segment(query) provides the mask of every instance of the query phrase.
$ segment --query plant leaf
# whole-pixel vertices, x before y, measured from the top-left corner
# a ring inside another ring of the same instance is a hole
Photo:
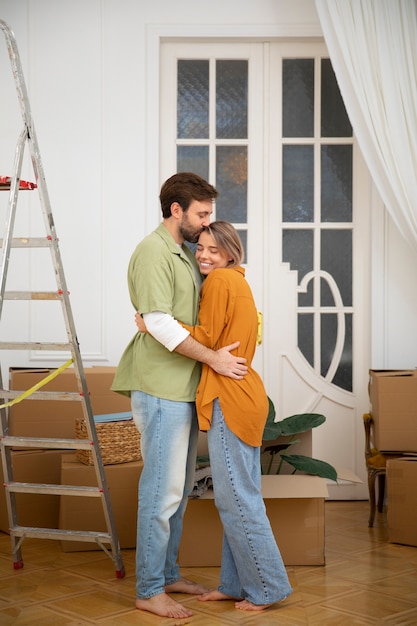
[[[268,396],[269,409],[267,418],[263,434],[263,440],[267,441],[276,439],[281,433],[281,429],[280,422],[275,422],[276,413],[274,405],[271,399]]]
[[[280,455],[283,459],[297,470],[302,471],[308,474],[315,475],[335,481],[337,481],[337,473],[334,467],[326,462],[301,455]]]
[[[298,414],[288,417],[281,421],[276,423],[280,425],[280,434],[285,436],[305,432],[311,429],[319,426],[327,420],[324,415],[313,413],[306,413],[304,414]]]
[[[205,467],[210,465],[210,460],[208,455],[199,455],[201,456],[197,456],[196,463],[196,467],[200,468]]]
[[[268,452],[272,455],[274,455],[287,449],[292,444],[286,443],[284,444],[278,444],[270,446],[265,447],[262,451],[262,453]]]
[[[299,439],[293,439],[284,443],[276,444],[264,447],[261,451],[261,455],[262,454],[266,452],[270,452],[270,454],[276,454],[283,451],[296,444],[298,444],[302,441]]]

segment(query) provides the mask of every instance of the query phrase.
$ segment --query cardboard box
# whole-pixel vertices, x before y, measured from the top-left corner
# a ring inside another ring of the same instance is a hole
[[[388,533],[388,541],[391,542],[413,546],[417,546],[417,457],[401,457],[403,458],[389,460],[387,464],[387,481],[388,503],[387,511]]]
[[[417,452],[417,370],[370,370],[369,393],[372,415],[374,423],[374,444],[380,451],[393,452]]]
[[[13,477],[15,481],[48,484],[60,484],[60,476],[62,451],[30,450],[32,451],[11,451],[13,471]],[[59,495],[16,493],[16,504],[18,525],[42,528],[58,528],[59,516]],[[3,488],[4,478],[2,465],[0,462],[0,531],[9,532],[8,514],[5,489]]]
[[[294,475],[263,475],[262,480],[262,491],[268,516],[285,565],[325,565],[324,502],[328,492],[325,480],[316,476]],[[179,551],[179,562],[182,567],[205,566],[220,566],[223,530],[213,498],[213,493],[210,489],[201,498],[190,500],[185,513],[183,533]]]
[[[10,407],[9,412],[9,435],[16,436],[62,438],[75,438],[75,419],[83,417],[81,402],[73,401],[47,400],[48,401],[26,399]],[[94,415],[123,412],[128,412],[131,408],[129,398],[110,390],[116,367],[101,367],[84,368],[93,411]],[[49,375],[54,370],[48,369],[32,369],[10,368],[9,375],[9,389],[26,391]],[[43,387],[41,391],[77,391],[78,389],[74,368],[68,368]]]
[[[115,522],[121,548],[136,548],[138,492],[138,483],[143,464],[140,460],[127,463],[103,466],[105,473]],[[67,530],[102,531],[107,532],[102,503],[98,498],[94,498],[71,496],[61,496],[59,518],[59,528]],[[93,486],[97,485],[95,470],[93,466],[88,466],[77,461],[75,454],[64,454],[62,458],[61,475],[61,484],[70,485]],[[63,552],[97,550],[101,548],[96,544],[87,542],[61,541]]]

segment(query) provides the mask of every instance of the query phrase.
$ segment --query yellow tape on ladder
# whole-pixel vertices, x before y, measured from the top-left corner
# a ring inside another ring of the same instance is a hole
[[[26,398],[52,380],[56,377],[73,363],[73,359],[72,358],[64,364],[49,375],[37,383],[32,387],[23,393],[19,396],[8,402],[4,404],[0,405],[0,409],[5,408],[11,406],[20,402]]]

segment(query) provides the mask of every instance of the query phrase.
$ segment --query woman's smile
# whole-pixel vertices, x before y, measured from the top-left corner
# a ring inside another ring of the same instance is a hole
[[[225,251],[219,249],[212,235],[205,231],[203,231],[199,237],[196,253],[196,259],[199,265],[201,273],[205,275],[218,268],[226,268],[229,263],[229,258]]]

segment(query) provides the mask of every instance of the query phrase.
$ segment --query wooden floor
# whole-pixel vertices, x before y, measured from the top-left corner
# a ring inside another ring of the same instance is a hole
[[[82,626],[87,624],[152,626],[164,624],[202,626],[296,626],[300,625],[335,626],[351,626],[368,624],[401,626],[417,624],[417,548],[387,543],[386,517],[378,513],[373,530],[367,527],[369,508],[367,502],[326,502],[326,566],[287,567],[294,593],[284,601],[260,613],[244,613],[235,609],[232,602],[199,602],[196,598],[177,594],[176,598],[193,610],[193,617],[183,620],[160,618],[135,609],[134,550],[122,551],[127,575],[122,579],[116,579],[113,562],[101,551],[63,553],[58,541],[28,539],[23,544],[22,550],[25,566],[20,570],[13,569],[8,535],[0,533],[0,624],[56,626]],[[183,570],[182,574],[211,587],[217,587],[219,568],[192,568]]]

